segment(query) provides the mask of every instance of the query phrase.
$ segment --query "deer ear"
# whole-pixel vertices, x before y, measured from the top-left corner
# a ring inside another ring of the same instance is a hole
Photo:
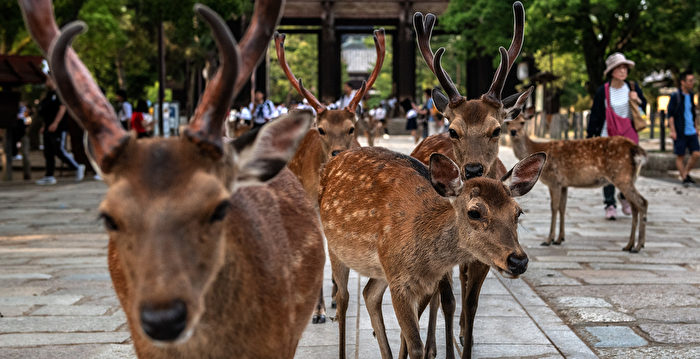
[[[526,104],[527,100],[534,90],[534,86],[531,86],[526,90],[520,93],[513,94],[502,101],[506,112],[506,118],[510,118],[513,119],[517,117],[523,109],[524,105]]]
[[[503,176],[501,180],[510,189],[512,197],[519,197],[529,192],[535,184],[539,178],[546,161],[546,154],[543,152],[539,152],[531,155],[517,163],[514,167]]]
[[[449,102],[449,100],[446,96],[440,89],[436,87],[436,88],[433,89],[432,94],[433,102],[435,106],[440,113],[444,113],[445,109],[446,109]]]
[[[429,167],[431,183],[437,193],[444,197],[455,197],[459,195],[463,189],[464,183],[461,178],[458,166],[449,158],[447,156],[437,153],[433,153],[430,157]]]
[[[287,114],[254,131],[250,131],[231,143],[236,155],[236,166],[238,170],[235,174],[236,187],[258,184],[269,180],[276,176],[285,166],[295,153],[300,141],[308,130],[314,115],[306,112],[296,112]]]

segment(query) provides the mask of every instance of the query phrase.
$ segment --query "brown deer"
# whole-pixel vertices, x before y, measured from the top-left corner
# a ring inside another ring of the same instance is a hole
[[[486,175],[491,178],[500,178],[506,169],[497,157],[502,123],[514,106],[504,106],[501,96],[506,77],[520,52],[523,43],[525,15],[523,5],[518,1],[513,4],[514,20],[514,33],[509,49],[499,48],[501,60],[489,90],[480,99],[467,101],[465,97],[461,96],[457,88],[440,64],[445,49],[440,47],[434,55],[429,44],[436,18],[433,14],[427,14],[424,19],[423,14],[419,12],[414,15],[414,25],[419,49],[429,69],[434,73],[443,89],[447,92],[447,97],[437,89],[433,90],[433,99],[436,107],[450,122],[448,133],[432,136],[424,140],[411,154],[427,165],[430,153],[441,153],[453,159],[461,169],[465,180]],[[462,263],[459,270],[462,290],[462,310],[460,318],[460,340],[464,346],[463,357],[471,357],[473,323],[477,308],[480,289],[489,269],[488,265],[475,261]],[[452,318],[455,308],[454,299],[448,273],[441,281],[439,291],[446,323],[446,345],[448,358],[453,357],[452,340]],[[431,306],[431,322],[430,329],[434,328],[437,297]],[[435,350],[434,333],[429,330],[428,351]],[[527,99],[526,94],[522,94],[516,102],[521,103]]]
[[[526,271],[528,258],[518,243],[517,228],[518,216],[523,212],[513,198],[527,193],[535,183],[544,164],[547,155],[540,153],[520,162],[501,181],[485,178],[463,181],[460,168],[445,155],[432,154],[429,168],[414,158],[379,147],[365,147],[346,151],[328,161],[321,176],[320,213],[327,241],[334,277],[338,287],[337,292],[340,358],[345,358],[345,316],[349,300],[347,287],[349,268],[370,279],[362,291],[383,358],[391,358],[391,352],[385,331],[381,309],[383,292],[389,287],[393,306],[401,328],[402,341],[406,342],[410,358],[423,358],[424,353],[419,331],[418,318],[445,272],[457,264],[476,259],[514,278]]]
[[[108,265],[115,290],[126,316],[137,355],[142,358],[293,358],[298,341],[312,311],[321,284],[324,261],[322,236],[316,214],[304,196],[303,188],[285,166],[311,122],[310,116],[287,116],[227,144],[222,141],[223,123],[231,103],[264,52],[281,13],[282,1],[258,1],[251,24],[239,48],[224,21],[204,5],[195,5],[195,10],[211,28],[220,53],[220,69],[208,84],[189,126],[181,138],[137,139],[123,131],[112,107],[70,45],[71,40],[86,27],[80,22],[68,24],[60,33],[56,25],[50,0],[21,0],[26,24],[35,40],[47,55],[59,94],[71,113],[87,130],[93,144],[96,160],[105,176],[108,189],[99,209],[109,236]]]
[[[337,110],[330,110],[323,106],[311,92],[304,88],[302,79],[297,79],[292,72],[286,60],[284,48],[285,34],[274,33],[277,57],[280,65],[290,82],[300,95],[305,98],[317,113],[316,126],[308,131],[294,156],[290,161],[288,166],[302,184],[311,203],[317,206],[318,202],[319,181],[321,168],[330,158],[349,148],[360,147],[355,135],[358,115],[361,109],[359,105],[366,92],[371,88],[378,76],[383,64],[386,49],[384,29],[374,30],[374,39],[377,56],[375,66],[367,82],[363,82],[361,87],[346,108]],[[312,323],[323,323],[327,320],[322,290],[319,301],[312,319]]]
[[[626,138],[620,136],[591,138],[587,139],[538,142],[531,140],[525,130],[526,116],[520,113],[514,120],[507,122],[507,128],[510,134],[514,153],[519,159],[536,152],[546,152],[549,159],[543,170],[541,180],[549,189],[550,195],[551,221],[549,237],[541,244],[547,246],[551,244],[560,245],[565,239],[565,216],[568,187],[599,187],[609,183],[615,185],[630,203],[632,210],[632,225],[629,243],[622,249],[636,254],[644,247],[646,219],[648,202],[635,188],[635,183],[642,165],[646,162],[646,153],[642,148]],[[554,241],[557,212],[559,213],[559,236]],[[634,247],[637,223],[639,223],[639,238]]]

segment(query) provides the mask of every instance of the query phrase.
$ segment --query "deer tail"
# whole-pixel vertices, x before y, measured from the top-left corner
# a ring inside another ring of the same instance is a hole
[[[635,178],[638,177],[642,167],[647,161],[647,154],[645,150],[641,147],[637,145],[630,148],[630,152],[632,161],[632,165],[634,166],[635,170]]]

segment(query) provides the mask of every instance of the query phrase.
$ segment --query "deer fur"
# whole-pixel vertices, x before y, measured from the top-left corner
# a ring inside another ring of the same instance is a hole
[[[135,139],[122,129],[114,111],[70,45],[74,37],[86,27],[81,22],[71,23],[59,31],[55,23],[52,6],[48,0],[21,0],[20,4],[30,33],[48,59],[59,95],[71,114],[85,127],[94,146],[94,160],[104,175],[108,188],[99,210],[109,236],[108,265],[116,294],[125,313],[137,355],[141,358],[292,358],[321,286],[324,262],[323,241],[317,217],[300,184],[285,166],[311,122],[311,117],[298,114],[283,117],[257,131],[252,131],[229,143],[222,141],[224,122],[233,99],[263,54],[281,12],[282,1],[265,0],[257,1],[251,24],[239,48],[224,21],[212,10],[198,3],[194,9],[209,26],[219,49],[220,67],[208,84],[190,123],[181,138]]]
[[[646,153],[642,148],[626,138],[620,136],[543,142],[536,142],[530,139],[525,129],[526,118],[521,113],[516,119],[507,123],[508,129],[516,157],[523,158],[535,152],[546,152],[549,156],[540,180],[549,188],[551,203],[551,218],[550,233],[542,245],[559,244],[565,240],[565,216],[568,187],[600,187],[609,183],[614,184],[630,203],[632,210],[632,226],[629,242],[622,250],[637,253],[644,247],[648,202],[637,190],[634,185],[642,165],[646,162]],[[554,241],[557,216],[559,212],[559,236]],[[637,245],[634,245],[637,223],[639,223],[639,234]]]
[[[419,12],[414,15],[414,25],[418,46],[427,66],[435,75],[447,96],[436,87],[433,91],[433,100],[436,107],[450,123],[448,132],[426,138],[411,154],[425,162],[433,151],[447,155],[458,165],[465,179],[488,175],[496,179],[504,167],[497,157],[503,122],[515,105],[506,102],[500,98],[506,78],[523,45],[525,16],[523,4],[517,1],[513,4],[514,22],[513,35],[509,49],[499,48],[501,60],[488,91],[478,99],[468,100],[460,94],[455,84],[441,66],[441,59],[446,49],[440,48],[434,54],[430,46],[430,40],[436,19],[432,13],[425,16]],[[462,311],[460,317],[460,340],[464,346],[463,357],[470,358],[473,341],[473,324],[478,304],[479,292],[489,270],[488,266],[476,261],[462,263],[459,270],[462,293]],[[439,292],[446,324],[446,340],[447,358],[453,358],[452,321],[455,305],[450,281],[451,273],[448,273],[440,282]],[[432,300],[427,348],[433,355],[436,348],[433,330],[437,308],[437,297]],[[529,95],[524,93],[515,100],[520,102],[525,100]]]
[[[382,318],[381,301],[387,285],[391,291],[392,301],[411,358],[423,358],[423,349],[418,326],[418,317],[434,290],[438,281],[450,267],[466,261],[478,260],[515,277],[526,269],[527,257],[517,242],[517,218],[522,211],[512,197],[526,194],[534,184],[545,161],[545,154],[537,154],[518,164],[504,177],[505,185],[500,181],[484,178],[463,181],[459,169],[453,161],[440,154],[432,154],[429,169],[415,159],[380,147],[366,147],[346,151],[331,159],[322,172],[319,205],[335,280],[338,286],[337,301],[337,317],[340,333],[340,358],[345,358],[345,315],[348,304],[347,284],[349,268],[370,279],[363,291],[364,296],[383,359],[390,358],[391,354]]]

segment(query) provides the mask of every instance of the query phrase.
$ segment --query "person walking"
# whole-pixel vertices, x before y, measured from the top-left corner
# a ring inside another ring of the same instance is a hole
[[[120,121],[124,129],[128,131],[132,115],[132,105],[128,102],[127,97],[126,91],[122,89],[116,90],[118,105],[118,109],[117,114]]]
[[[45,176],[37,181],[36,184],[41,185],[53,185],[57,182],[54,176],[55,168],[55,157],[58,157],[72,169],[76,171],[75,181],[80,182],[84,177],[86,166],[77,163],[72,155],[65,149],[67,129],[68,114],[65,107],[61,102],[55,90],[55,86],[51,77],[47,75],[46,84],[48,90],[46,96],[40,101],[38,113],[44,122],[43,136],[45,164]]]
[[[144,117],[149,115],[149,108],[145,100],[139,99],[137,103],[136,107],[132,114],[131,118],[130,123],[131,128],[137,132],[137,138],[149,137],[149,134],[147,130],[147,123]]]
[[[630,110],[630,106],[646,107],[647,102],[640,87],[635,82],[633,88],[627,80],[630,69],[636,66],[634,62],[627,59],[622,53],[616,52],[609,56],[605,61],[606,67],[604,74],[608,80],[596,90],[587,131],[587,137],[594,137],[623,136],[638,144],[639,138],[634,126]],[[615,187],[611,184],[603,187],[605,210],[605,217],[609,220],[615,220],[617,216],[615,193]],[[628,215],[632,214],[629,202],[625,200],[621,192],[619,196],[623,214]]]
[[[677,155],[676,160],[676,166],[679,171],[680,177],[684,186],[688,186],[696,183],[689,175],[691,169],[693,168],[700,157],[700,147],[696,125],[696,106],[694,102],[694,96],[693,89],[695,81],[694,74],[689,71],[681,73],[679,80],[679,87],[677,91],[672,94],[667,108],[667,112],[669,117],[670,136],[674,141],[674,153]],[[686,151],[690,152],[690,157],[686,165],[683,164]]]
[[[252,113],[253,125],[253,129],[261,127],[277,116],[275,107],[272,101],[266,98],[264,93],[260,90],[256,90],[254,94],[254,100],[249,107]]]
[[[421,136],[417,133],[418,125],[418,114],[417,107],[414,102],[410,99],[406,97],[400,104],[403,109],[405,113],[406,119],[406,130],[410,132],[414,139],[414,143],[419,143]]]

